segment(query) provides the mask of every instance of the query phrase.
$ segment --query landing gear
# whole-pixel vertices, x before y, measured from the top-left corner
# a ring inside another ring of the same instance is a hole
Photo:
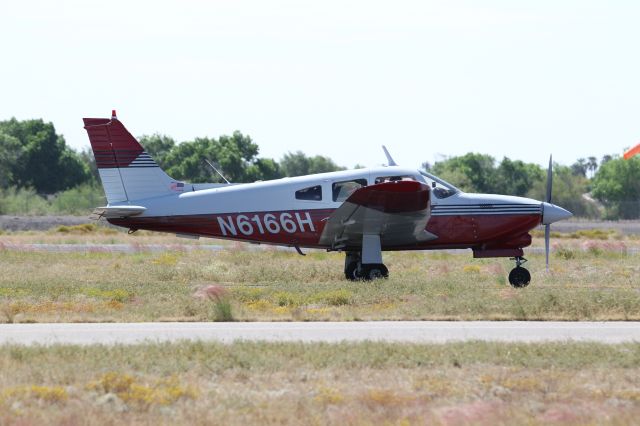
[[[351,280],[356,280],[360,279],[357,273],[360,265],[360,253],[356,252],[347,252],[346,254],[344,271],[346,279]]]
[[[361,252],[346,252],[345,267],[344,272],[347,279],[352,281],[359,280],[363,280],[368,281],[383,278],[388,278],[389,272],[386,266],[382,263],[370,264],[363,264],[361,258]]]
[[[516,268],[512,269],[509,275],[509,281],[512,287],[517,288],[522,288],[528,286],[531,280],[531,276],[528,270],[521,266],[523,264],[527,261],[524,257],[519,256],[512,259],[516,261]]]

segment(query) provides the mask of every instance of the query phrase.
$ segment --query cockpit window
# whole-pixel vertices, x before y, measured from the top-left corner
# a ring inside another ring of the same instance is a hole
[[[386,176],[376,177],[374,182],[377,184],[388,182],[403,181],[414,181],[418,180],[415,176],[403,175],[405,176],[399,175],[397,176]]]
[[[461,191],[453,185],[435,176],[421,170],[420,173],[424,179],[426,184],[430,185],[433,194],[439,199],[443,199],[451,196]]]
[[[299,190],[295,192],[295,198],[299,200],[322,201],[322,189],[320,185],[317,185]]]
[[[338,182],[333,183],[332,188],[332,197],[334,202],[341,202],[345,200],[354,192],[358,189],[367,185],[367,179],[355,179],[353,180]]]

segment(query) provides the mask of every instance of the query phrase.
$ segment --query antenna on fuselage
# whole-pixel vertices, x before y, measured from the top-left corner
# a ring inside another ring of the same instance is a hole
[[[226,178],[208,159],[204,159],[205,162],[227,183],[225,184],[230,184],[230,183]]]
[[[387,158],[388,164],[388,166],[397,166],[397,164],[393,159],[389,153],[387,149],[383,144],[382,147],[382,148]]]

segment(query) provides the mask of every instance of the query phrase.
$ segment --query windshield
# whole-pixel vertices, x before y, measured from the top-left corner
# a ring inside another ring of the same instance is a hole
[[[446,198],[461,191],[453,185],[429,173],[422,171],[418,172],[424,177],[427,184],[431,187],[434,194],[437,198],[441,199]]]

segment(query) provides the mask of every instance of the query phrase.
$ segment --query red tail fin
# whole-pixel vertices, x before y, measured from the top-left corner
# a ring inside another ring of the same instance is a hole
[[[115,110],[111,118],[84,118],[84,127],[87,131],[94,154],[102,183],[109,204],[134,200],[138,200],[180,192],[184,191],[184,184],[171,179],[157,164],[115,116]]]
[[[143,148],[133,136],[128,131],[119,120],[115,119],[91,118],[83,118],[84,122],[96,160],[97,168],[149,167],[158,167],[148,154],[145,153]]]

